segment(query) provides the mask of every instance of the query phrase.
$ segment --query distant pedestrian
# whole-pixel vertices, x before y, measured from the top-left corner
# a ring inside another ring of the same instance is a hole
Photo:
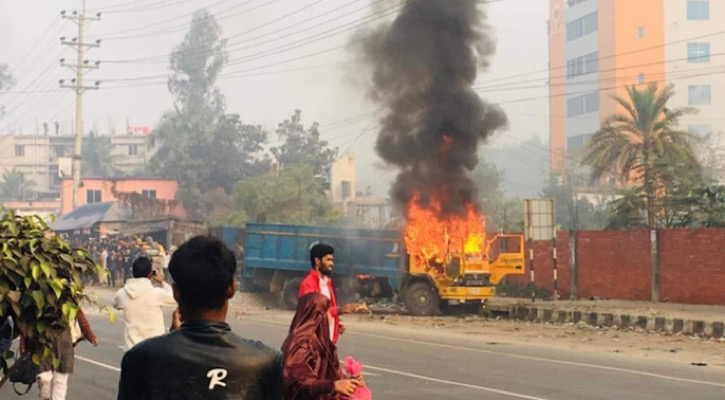
[[[150,259],[143,257],[135,261],[132,268],[134,278],[128,280],[123,288],[116,292],[113,302],[114,309],[123,310],[125,326],[125,351],[146,339],[163,335],[165,332],[163,307],[173,307],[177,305],[171,286],[165,282],[162,271],[153,269]],[[152,281],[158,283],[162,287],[153,287]]]
[[[331,342],[329,316],[330,302],[328,298],[318,293],[309,293],[299,299],[298,307],[290,328],[289,334],[282,347],[284,358],[283,376],[284,384],[283,400],[326,400],[338,399],[337,395],[351,396],[362,382],[356,379],[345,379],[341,371],[336,346]]]
[[[215,399],[275,400],[281,399],[281,354],[260,343],[243,339],[232,333],[226,321],[229,299],[235,295],[235,276],[236,265],[233,253],[218,239],[201,236],[193,238],[182,245],[173,254],[169,267],[173,282],[174,296],[179,304],[181,327],[163,336],[146,340],[131,349],[123,356],[118,395],[118,400],[145,400],[168,399],[180,400]]]

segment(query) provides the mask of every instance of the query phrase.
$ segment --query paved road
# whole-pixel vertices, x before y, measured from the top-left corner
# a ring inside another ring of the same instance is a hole
[[[349,331],[341,340],[340,357],[351,354],[366,364],[367,378],[376,399],[414,400],[463,399],[597,400],[626,399],[649,400],[677,399],[720,400],[725,398],[725,367],[701,367],[642,359],[625,358],[603,354],[565,350],[544,344],[528,345],[511,343],[497,344],[470,339],[462,335],[446,334],[421,328],[383,327],[360,322],[348,324]],[[69,399],[82,400],[114,400],[122,349],[122,323],[112,325],[103,316],[90,316],[91,321],[102,343],[97,349],[83,343],[77,350],[76,370],[71,379]],[[286,334],[288,314],[275,314],[267,317],[253,316],[231,322],[233,330],[245,337],[261,340],[278,348]],[[16,398],[8,387],[0,390],[0,399]],[[28,398],[37,398],[35,389]]]

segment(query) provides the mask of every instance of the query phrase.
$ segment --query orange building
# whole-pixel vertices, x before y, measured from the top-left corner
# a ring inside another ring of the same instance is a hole
[[[702,121],[707,118],[712,104],[710,100],[710,84],[714,93],[720,78],[692,76],[691,71],[701,63],[711,63],[710,54],[720,44],[716,37],[704,39],[702,33],[711,27],[716,30],[712,20],[723,17],[714,12],[725,6],[725,1],[690,0],[550,0],[549,42],[550,98],[550,151],[552,172],[565,172],[565,161],[583,147],[600,126],[602,121],[619,110],[613,96],[626,97],[626,87],[634,85],[647,85],[655,81],[661,87],[674,83],[676,95],[673,99],[671,107],[695,106],[702,113],[680,122],[693,133],[705,134]]]
[[[119,179],[87,178],[81,179],[80,196],[80,206],[87,204],[96,203],[111,202],[117,200],[115,193],[138,193],[151,198],[162,200],[174,200],[178,187],[177,181],[172,179],[139,178]],[[73,210],[73,179],[65,179],[62,181],[61,198],[61,214],[67,214]]]

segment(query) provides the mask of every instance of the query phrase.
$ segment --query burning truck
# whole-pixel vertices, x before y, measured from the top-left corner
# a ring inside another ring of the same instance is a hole
[[[244,280],[254,287],[260,286],[269,290],[281,289],[288,305],[296,305],[300,276],[307,270],[306,247],[316,241],[330,242],[336,249],[335,279],[341,292],[364,293],[368,287],[373,294],[400,297],[410,312],[417,315],[432,315],[443,305],[481,301],[493,295],[495,285],[507,274],[524,273],[523,237],[519,235],[486,236],[486,222],[478,203],[480,189],[471,174],[478,162],[478,149],[490,136],[506,128],[507,116],[499,106],[485,101],[476,93],[478,73],[486,68],[496,47],[487,21],[486,2],[475,0],[407,0],[392,4],[390,9],[396,14],[393,19],[374,28],[359,31],[348,45],[358,58],[353,73],[364,73],[363,79],[369,81],[368,96],[381,110],[380,125],[375,150],[384,162],[399,171],[390,191],[391,198],[406,222],[401,231],[350,230],[318,227],[247,225],[245,245]]]
[[[281,292],[281,298],[286,306],[292,309],[296,308],[300,285],[310,268],[309,248],[316,243],[324,242],[333,246],[335,250],[333,277],[336,292],[342,302],[374,301],[381,298],[398,299],[412,315],[435,315],[453,305],[479,304],[495,294],[495,287],[506,274],[524,274],[523,236],[500,234],[487,238],[485,234],[485,219],[472,208],[466,218],[452,218],[444,221],[437,219],[430,210],[417,209],[412,211],[416,217],[410,218],[404,231],[277,224],[247,224],[241,239],[245,248],[241,280],[243,291]]]

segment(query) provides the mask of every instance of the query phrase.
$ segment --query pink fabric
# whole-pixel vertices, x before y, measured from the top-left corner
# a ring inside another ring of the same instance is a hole
[[[351,357],[347,357],[344,362],[344,367],[345,371],[349,376],[354,377],[362,375],[363,365]],[[372,400],[372,394],[369,388],[365,386],[360,386],[352,396],[344,398],[350,400]]]

